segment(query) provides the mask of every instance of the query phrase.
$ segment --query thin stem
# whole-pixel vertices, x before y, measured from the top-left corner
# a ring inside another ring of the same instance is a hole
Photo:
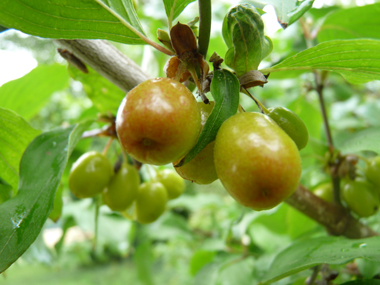
[[[108,141],[103,150],[102,153],[104,156],[106,155],[113,141],[113,140],[112,136]]]
[[[320,106],[323,119],[324,126],[327,140],[330,153],[332,154],[334,150],[333,142],[329,125],[323,95],[324,83],[321,79],[321,78],[320,74],[316,71],[314,71],[314,75],[316,87],[315,88],[319,98]]]
[[[174,1],[171,8],[170,15],[168,19],[168,22],[169,32],[172,28],[172,24],[173,20],[174,10],[175,9],[177,0],[174,0]]]
[[[206,59],[209,44],[211,29],[212,10],[211,5],[211,0],[198,0],[199,10],[199,31],[198,48],[198,52],[204,56]]]
[[[96,2],[100,5],[119,20],[121,23],[134,33],[142,40],[153,47],[167,55],[172,56],[174,55],[174,53],[168,49],[154,42],[141,33],[125,20],[117,13],[100,0],[93,0]]]
[[[259,108],[262,113],[265,114],[269,113],[268,109],[266,109],[266,107],[258,100],[244,87],[243,87],[242,91],[247,95],[253,100],[254,100],[254,101]]]
[[[313,272],[309,279],[307,281],[307,285],[312,285],[314,284],[317,277],[321,269],[322,265],[318,265],[318,266],[313,267]]]
[[[101,200],[100,195],[97,195],[95,198],[95,221],[94,236],[93,251],[96,252],[97,241],[98,233],[99,215],[100,202]]]

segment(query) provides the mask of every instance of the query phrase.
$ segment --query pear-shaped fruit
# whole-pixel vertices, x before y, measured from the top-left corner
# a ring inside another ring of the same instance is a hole
[[[241,204],[255,210],[261,210],[273,208],[293,193],[297,187],[300,179],[302,169],[300,156],[297,147],[291,138],[269,117],[260,113],[247,113],[235,114],[224,122],[218,132],[216,139],[214,150],[214,159],[217,175],[225,188],[233,198]]]

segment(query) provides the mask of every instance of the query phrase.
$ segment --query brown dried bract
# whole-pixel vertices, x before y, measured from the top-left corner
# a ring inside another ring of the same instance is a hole
[[[189,26],[182,24],[178,22],[170,31],[170,37],[172,46],[176,53],[178,57],[182,60],[183,57],[185,57],[184,59],[189,57],[188,53],[194,54],[194,56],[197,52],[197,43],[196,38],[193,32]]]
[[[252,70],[244,74],[239,78],[239,82],[241,86],[247,89],[253,87],[257,86],[261,86],[263,87],[268,81],[267,82],[267,77],[259,71],[257,70]]]

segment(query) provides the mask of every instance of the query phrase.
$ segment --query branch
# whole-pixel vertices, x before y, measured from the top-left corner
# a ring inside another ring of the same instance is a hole
[[[83,62],[91,67],[126,93],[140,83],[148,79],[150,77],[145,74],[137,64],[123,54],[115,47],[106,41],[100,40],[56,40],[57,43],[67,49]]]
[[[350,215],[345,208],[336,204],[329,203],[321,199],[308,190],[304,186],[300,185],[299,186],[293,195],[286,199],[285,202],[325,227],[332,235],[342,235],[352,239],[356,239],[379,235],[378,233],[374,231],[369,227],[361,223]]]
[[[111,45],[104,41],[74,40],[59,40],[57,42],[72,52],[74,55],[94,69],[117,86],[126,92],[147,79],[149,78],[135,63]],[[327,228],[330,233],[336,235],[343,235],[349,238],[361,238],[378,235],[380,235],[367,226],[361,223],[350,215],[344,208],[338,205],[326,202],[316,196],[304,187],[300,185],[293,195],[288,198],[285,202],[311,218]]]

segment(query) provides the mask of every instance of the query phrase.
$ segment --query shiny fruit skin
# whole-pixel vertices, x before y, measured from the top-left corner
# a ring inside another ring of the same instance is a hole
[[[123,100],[118,110],[116,122],[116,128],[119,139],[123,147],[127,153],[140,162],[155,165],[162,165],[170,163],[184,156],[193,146],[196,142],[199,134],[201,118],[197,103],[192,93],[182,84],[176,81],[166,78],[158,78],[156,79],[150,79],[140,84],[130,91]]]
[[[216,139],[214,150],[214,158],[216,171],[220,180],[228,192],[236,201],[245,206],[255,210],[263,210],[273,208],[293,193],[297,188],[300,178],[302,170],[299,152],[295,144],[285,132],[271,119],[267,116],[260,113],[240,113],[231,117],[224,122],[218,132]]]
[[[175,169],[180,176],[185,179],[194,182],[198,184],[209,184],[218,179],[215,168],[214,161],[214,147],[215,141],[210,143],[195,157],[188,163],[181,167],[176,167]],[[212,111],[214,105],[214,101],[210,101],[210,104],[205,104],[202,102],[198,102],[199,107],[201,115],[201,125],[203,129],[203,127]],[[177,164],[180,160],[177,161],[172,164]]]
[[[267,115],[279,125],[291,138],[296,144],[299,150],[303,149],[307,145],[308,139],[308,131],[303,121],[299,118],[297,114],[286,108],[282,107],[277,107],[273,108],[268,108],[269,113]]]
[[[73,194],[78,198],[85,198],[92,197],[98,194],[100,194],[110,181],[113,174],[113,169],[111,164],[109,160],[103,155],[95,151],[91,151],[84,154],[73,164],[69,177],[69,187]]]
[[[183,178],[177,174],[175,170],[169,169],[162,169],[164,170],[160,170],[157,174],[157,182],[159,182],[163,184],[167,191],[168,197],[169,200],[177,198],[182,194],[185,188],[185,184]]]
[[[373,185],[364,180],[357,180],[348,182],[343,188],[342,191],[342,198],[347,204],[350,209],[360,217],[366,217],[374,215],[378,211],[380,204],[379,196],[377,192],[373,189]]]
[[[333,196],[333,188],[332,184],[328,182],[329,183],[324,183],[320,185],[317,186],[313,191],[314,194],[320,198],[330,203],[332,203],[334,199]]]
[[[153,222],[158,219],[165,210],[166,205],[168,198],[167,190],[162,183],[156,182],[147,182],[140,185],[138,194],[136,200],[135,208],[136,214],[137,219],[140,223],[145,224]]]
[[[138,190],[140,183],[140,177],[138,172],[136,168],[131,165],[124,163],[116,174],[112,177],[110,182],[107,187],[103,190],[102,195],[104,203],[112,210],[117,211],[123,211],[130,207],[137,196]]]
[[[380,156],[376,156],[375,158],[371,159],[365,170],[365,175],[367,179],[371,182],[376,185],[376,188],[380,195]]]

